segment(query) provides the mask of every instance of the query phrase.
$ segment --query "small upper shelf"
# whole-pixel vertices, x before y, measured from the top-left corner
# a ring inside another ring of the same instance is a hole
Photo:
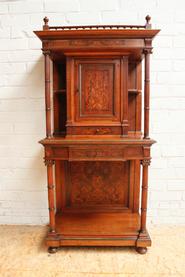
[[[139,94],[143,91],[136,89],[128,89],[128,93],[131,94]],[[61,94],[66,93],[66,89],[56,89],[58,90],[53,90],[53,92],[57,94]]]
[[[136,89],[128,89],[128,93],[131,94],[139,94],[143,91]]]

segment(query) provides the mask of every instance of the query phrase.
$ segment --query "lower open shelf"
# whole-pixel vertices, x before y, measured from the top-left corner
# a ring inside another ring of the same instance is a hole
[[[48,233],[46,240],[47,246],[57,247],[62,246],[135,246],[138,239],[140,226],[140,216],[138,213],[124,212],[104,212],[72,213],[66,212],[68,213],[57,213],[55,217],[56,223],[56,234]],[[142,240],[144,246],[149,246],[152,244],[147,232]]]

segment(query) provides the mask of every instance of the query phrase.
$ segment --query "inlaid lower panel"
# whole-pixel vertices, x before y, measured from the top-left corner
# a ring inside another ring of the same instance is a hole
[[[129,162],[105,162],[94,161],[90,162],[72,162],[68,163],[68,177],[69,175],[66,195],[67,199],[66,206],[70,208],[77,207],[85,209],[88,208],[93,209],[97,209],[103,207],[116,208],[128,208],[129,202]]]

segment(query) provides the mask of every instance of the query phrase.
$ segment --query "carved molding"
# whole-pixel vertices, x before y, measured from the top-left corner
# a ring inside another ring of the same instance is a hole
[[[149,47],[153,46],[152,45],[152,39],[150,38],[145,38],[144,40],[146,48]]]
[[[151,162],[151,159],[145,159],[141,160],[142,167],[143,166],[149,166]]]
[[[49,206],[48,210],[52,212],[53,211],[55,211],[55,208],[53,207],[50,208]]]
[[[106,134],[111,134],[112,132],[111,128],[98,128],[95,130],[95,134],[103,135]]]
[[[51,53],[51,51],[49,50],[42,49],[43,56],[44,55],[50,55]]]
[[[99,49],[100,47],[106,49],[117,49],[130,47],[134,46],[135,43],[137,43],[137,47],[143,47],[143,43],[142,39],[141,41],[137,39],[114,39],[116,38],[108,39],[104,39],[101,38],[97,39],[74,39],[68,40],[70,39],[56,40],[50,40],[47,46],[45,47],[52,49],[77,49],[80,47],[82,48]],[[71,53],[69,52],[68,52],[69,54]]]
[[[90,126],[92,127],[86,127],[82,126],[81,128],[80,126],[74,127],[70,127],[72,126],[68,127],[68,134],[75,134],[92,135],[99,135],[116,134],[120,134],[120,128],[119,126],[103,127],[99,126],[99,127]]]
[[[44,162],[46,166],[50,166],[54,165],[55,161],[54,160],[45,158],[44,161]]]
[[[49,189],[52,190],[54,189],[54,185],[48,185],[48,191]]]
[[[152,50],[154,48],[151,47],[149,48],[145,48],[144,47],[143,52],[146,56],[146,54],[152,54],[153,53]]]
[[[112,40],[108,39],[103,39],[105,40],[99,39],[88,39],[84,40],[73,40],[69,41],[69,44],[72,46],[99,46],[97,47],[106,46],[106,47],[111,46],[111,48],[113,43]],[[125,46],[126,42],[126,40],[124,39],[114,39],[114,45],[119,46]]]
[[[76,158],[123,158],[124,154],[124,149],[114,149],[110,148],[112,149],[104,149],[106,150],[100,149],[82,149],[77,151],[75,150],[71,150],[71,155]]]
[[[143,53],[146,54],[152,54],[152,48],[153,50],[152,44],[152,40],[150,39],[145,39],[145,48],[143,49]]]
[[[122,122],[122,126],[124,126],[128,127],[129,125],[127,118],[126,120],[125,118]]]
[[[142,185],[142,189],[147,190],[148,189],[148,185]]]

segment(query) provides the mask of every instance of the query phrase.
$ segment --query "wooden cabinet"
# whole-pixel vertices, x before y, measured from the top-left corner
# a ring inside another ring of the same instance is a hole
[[[148,168],[151,159],[150,152],[151,145],[156,141],[149,138],[149,108],[150,86],[149,59],[152,49],[152,40],[159,30],[151,30],[150,16],[146,16],[146,25],[136,26],[73,26],[49,27],[47,18],[44,18],[43,30],[34,32],[42,41],[42,48],[45,60],[46,138],[40,141],[45,150],[45,163],[47,168],[50,229],[46,238],[46,242],[50,252],[55,252],[59,246],[78,246],[82,245],[95,246],[135,246],[137,251],[143,254],[152,243],[146,228],[147,195],[148,185]],[[144,59],[144,90],[142,90],[142,63]],[[144,118],[142,123],[142,106]],[[142,133],[142,124],[144,128]]]

